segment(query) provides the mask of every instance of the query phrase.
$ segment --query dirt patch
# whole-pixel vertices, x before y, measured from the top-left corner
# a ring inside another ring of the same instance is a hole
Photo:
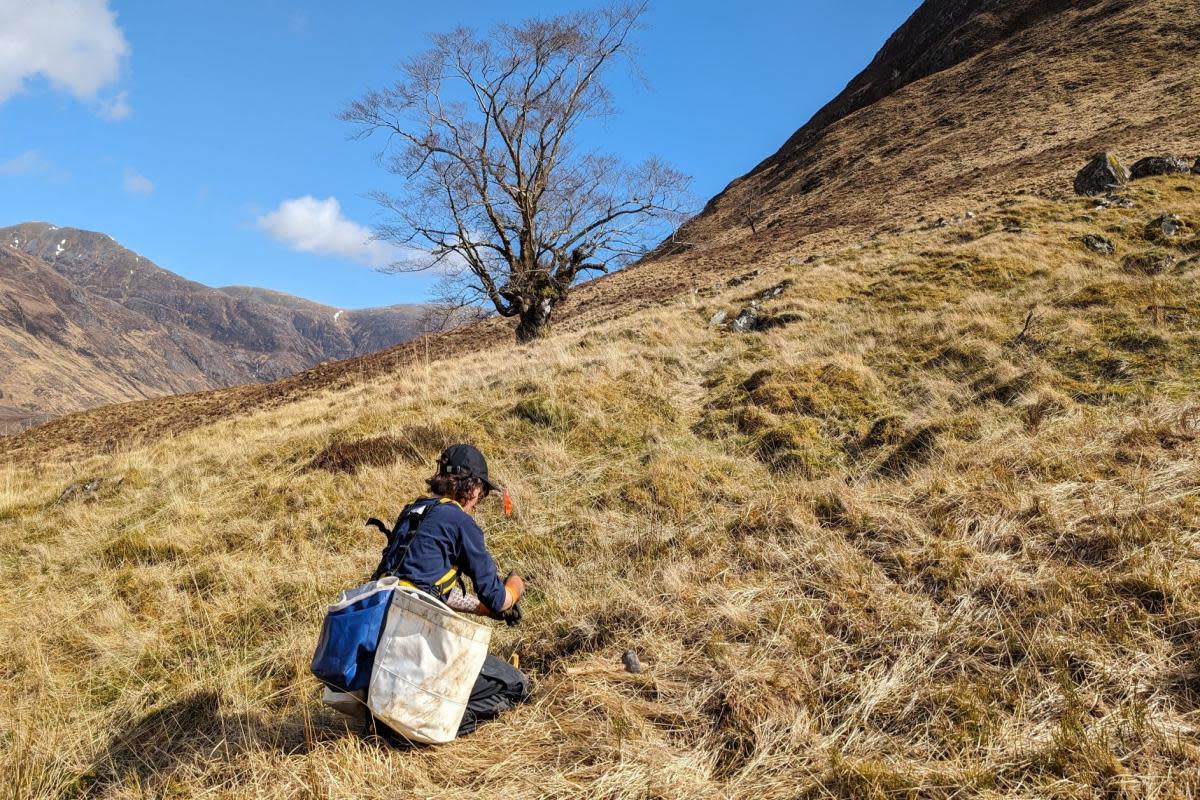
[[[307,465],[306,470],[323,470],[334,473],[353,473],[364,467],[390,465],[411,455],[412,447],[396,438],[389,435],[367,439],[347,442],[336,442],[328,446]]]

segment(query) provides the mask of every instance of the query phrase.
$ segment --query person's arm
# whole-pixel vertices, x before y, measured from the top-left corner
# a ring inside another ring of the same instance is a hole
[[[465,516],[462,528],[462,554],[463,570],[471,578],[482,607],[476,611],[488,616],[510,610],[519,600],[525,588],[521,577],[513,574],[503,581],[499,578],[494,560],[486,548],[482,531],[470,518]]]
[[[505,605],[497,611],[501,612],[510,610],[520,599],[524,592],[523,578],[515,573],[511,573],[504,581],[505,593]],[[492,617],[496,613],[481,601],[473,613],[482,616]]]

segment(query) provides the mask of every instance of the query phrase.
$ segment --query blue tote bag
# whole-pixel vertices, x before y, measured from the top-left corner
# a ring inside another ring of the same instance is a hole
[[[394,590],[398,582],[395,577],[388,577],[342,592],[338,602],[328,607],[310,669],[318,680],[337,692],[352,692],[368,689],[376,651],[381,637]]]

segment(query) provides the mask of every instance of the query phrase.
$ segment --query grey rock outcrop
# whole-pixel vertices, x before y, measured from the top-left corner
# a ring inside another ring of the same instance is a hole
[[[741,310],[730,326],[733,331],[743,333],[751,331],[756,329],[759,321],[760,313],[756,303],[752,302],[750,305]]]
[[[1082,195],[1092,195],[1103,194],[1125,185],[1129,179],[1129,173],[1116,156],[1110,153],[1100,153],[1093,157],[1089,162],[1077,175],[1074,182],[1075,193]]]
[[[1147,238],[1154,240],[1170,239],[1178,236],[1185,232],[1186,226],[1182,219],[1176,214],[1165,214],[1152,221],[1147,228]]]
[[[1089,234],[1082,237],[1082,243],[1090,250],[1098,254],[1105,255],[1112,255],[1115,251],[1115,246],[1112,241],[1102,236],[1093,234]]]
[[[1141,179],[1147,177],[1188,173],[1191,169],[1186,159],[1176,156],[1154,156],[1139,160],[1130,168],[1130,179]]]

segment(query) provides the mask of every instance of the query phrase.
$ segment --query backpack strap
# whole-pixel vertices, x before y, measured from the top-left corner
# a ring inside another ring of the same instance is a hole
[[[367,520],[366,525],[377,529],[388,538],[381,556],[381,561],[370,579],[374,581],[393,574],[402,559],[426,512],[432,503],[418,501],[405,507],[400,513],[393,527],[389,529],[381,520],[373,517]]]

